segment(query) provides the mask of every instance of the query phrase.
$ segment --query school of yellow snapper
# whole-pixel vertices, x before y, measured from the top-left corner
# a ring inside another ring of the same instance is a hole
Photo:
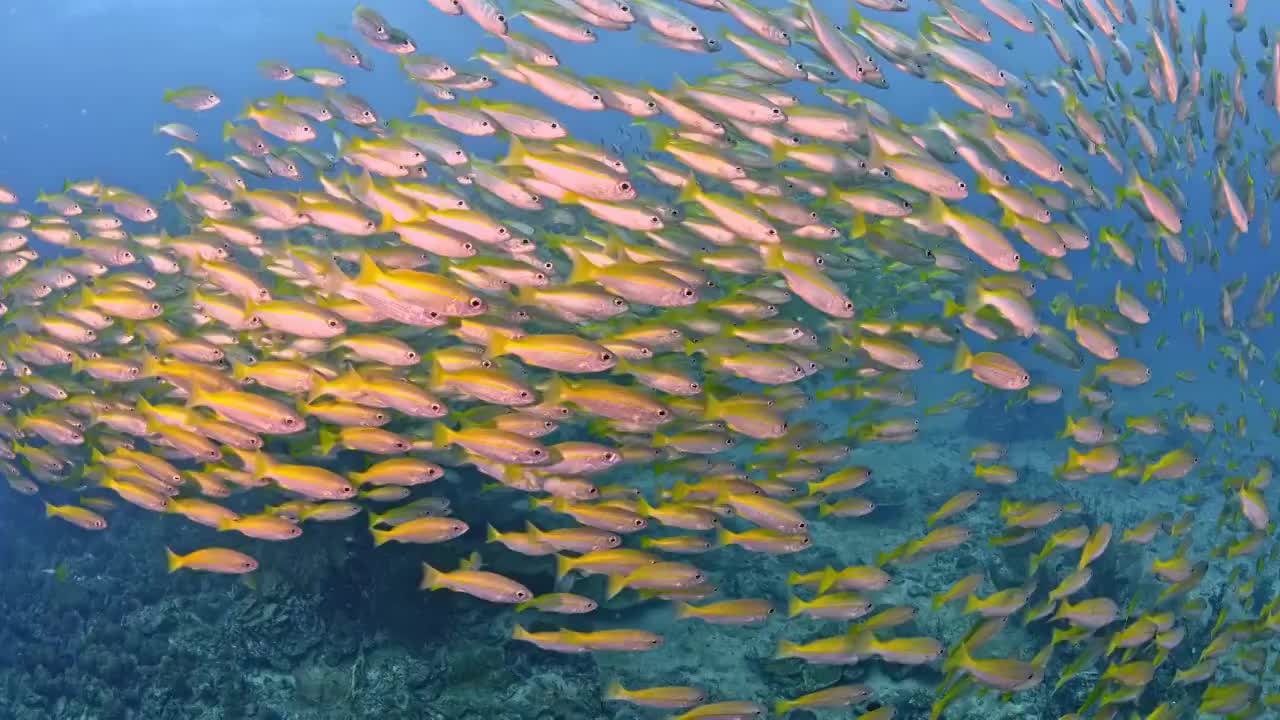
[[[531,499],[526,528],[487,529],[488,540],[564,576],[606,576],[604,596],[534,593],[470,556],[451,569],[424,565],[421,586],[551,614],[589,613],[623,591],[676,604],[677,617],[719,624],[785,623],[768,599],[719,597],[696,557],[732,544],[748,552],[804,556],[812,523],[855,523],[876,507],[857,493],[875,474],[849,455],[862,445],[911,442],[929,419],[999,394],[1013,404],[1067,404],[1056,482],[1164,483],[1214,473],[1225,477],[1217,547],[1193,549],[1189,534],[1211,486],[1184,496],[1185,516],[1157,515],[1132,528],[1078,523],[1079,506],[1021,495],[1001,444],[973,447],[974,474],[940,507],[918,508],[920,535],[898,547],[873,548],[866,566],[792,572],[790,616],[829,621],[829,637],[781,642],[777,655],[813,663],[931,665],[941,671],[933,717],[963,698],[1086,681],[1094,688],[1076,717],[1267,717],[1280,702],[1263,681],[1280,611],[1254,591],[1275,560],[1266,461],[1244,468],[1229,453],[1248,446],[1246,422],[1185,404],[1146,416],[1124,412],[1133,393],[1171,402],[1173,381],[1120,351],[1164,308],[1203,346],[1209,333],[1223,344],[1210,370],[1238,375],[1241,400],[1263,402],[1253,371],[1266,362],[1250,335],[1270,327],[1280,272],[1270,273],[1246,318],[1236,317],[1245,279],[1223,285],[1218,318],[1178,306],[1166,280],[1176,265],[1213,267],[1251,231],[1267,247],[1271,186],[1259,196],[1242,139],[1280,106],[1280,45],[1261,28],[1262,57],[1251,69],[1240,50],[1249,15],[1244,0],[1212,4],[1195,19],[1175,0],[1041,0],[915,0],[856,0],[836,18],[805,0],[780,8],[738,0],[634,0],[534,0],[510,15],[493,0],[429,0],[436,12],[465,17],[502,41],[506,52],[479,51],[470,69],[425,52],[372,8],[357,6],[351,20],[362,45],[319,34],[336,68],[258,67],[286,91],[252,103],[223,128],[233,153],[215,160],[188,146],[200,133],[182,122],[160,126],[196,176],[161,202],[99,180],[76,180],[29,203],[0,188],[0,271],[3,287],[0,471],[17,493],[78,500],[44,505],[48,515],[91,531],[139,519],[119,502],[267,542],[298,538],[305,524],[367,515],[374,543],[446,543],[470,532],[465,508],[413,491],[464,465]],[[723,73],[658,89],[580,74],[559,64],[555,43],[592,43],[639,24],[662,51],[724,52]],[[670,711],[685,719],[781,717],[794,709],[865,707],[876,688],[846,683],[767,706],[691,687],[641,687],[642,677],[609,687],[606,699]],[[983,573],[937,579],[933,608],[876,606],[897,568],[974,542],[1031,548],[1024,584],[992,589]],[[633,158],[578,138],[550,110],[495,98],[517,82],[572,110],[620,113],[649,129],[653,153]],[[423,96],[410,120],[387,119],[345,87],[345,74],[374,68],[367,49],[390,54]],[[1089,587],[1094,567],[1112,545],[1148,545],[1162,534],[1185,539],[1171,557],[1149,554],[1144,591],[1112,598]],[[650,630],[532,632],[517,624],[512,637],[551,652],[645,651],[663,644]],[[908,124],[876,101],[899,88],[944,93],[970,110]],[[169,569],[248,574],[258,561],[230,547],[169,550]],[[1020,78],[987,58],[997,37],[1060,60],[1055,73]],[[970,388],[917,413],[912,376],[930,371],[971,376]],[[920,612],[951,612],[972,628],[953,646],[901,631]],[[1072,282],[1101,267],[1132,268],[1104,305],[1072,302]],[[1009,622],[1051,626],[1050,643],[1003,657],[986,650]],[[790,418],[820,402],[861,403],[848,432]],[[220,106],[217,91],[194,85],[164,95],[177,109],[204,113]],[[1227,25],[1234,68],[1205,68],[1208,25]],[[1024,368],[1027,347],[1059,366],[1076,385],[1053,385]],[[1225,596],[1195,594],[1210,564],[1234,563]],[[1181,648],[1190,616],[1218,614],[1199,653]],[[488,161],[467,151],[468,137],[504,137],[508,154]],[[1212,197],[1186,197],[1178,184],[1206,160]],[[997,513],[1008,534],[975,538],[964,518]],[[260,512],[242,515],[225,506],[232,493],[261,497]],[[690,14],[724,14],[722,38],[704,34]],[[629,469],[657,468],[658,489],[629,485]],[[336,473],[333,455],[345,449],[361,459],[360,472]],[[925,345],[955,353],[951,367],[925,366]],[[264,190],[265,177],[319,184]],[[181,215],[181,233],[160,231],[161,215]],[[1198,206],[1213,224],[1198,228],[1182,219]],[[1175,424],[1194,437],[1195,447],[1166,438]],[[997,214],[967,209],[976,195],[990,200]],[[858,716],[884,720],[896,712],[884,704]],[[1280,172],[1280,146],[1272,146],[1265,165]],[[1065,121],[1052,125],[1041,110],[1056,105]],[[31,240],[58,247],[42,262]],[[1095,234],[1081,214],[1105,216]],[[332,133],[337,156],[316,149]]]

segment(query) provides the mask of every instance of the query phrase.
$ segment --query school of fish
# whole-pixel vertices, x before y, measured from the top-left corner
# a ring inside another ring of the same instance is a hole
[[[1254,591],[1276,560],[1267,462],[1232,459],[1255,450],[1244,414],[1175,403],[1174,381],[1138,359],[1144,327],[1163,311],[1199,344],[1221,343],[1208,372],[1237,377],[1241,403],[1262,404],[1266,353],[1252,338],[1272,328],[1280,271],[1264,275],[1252,306],[1241,308],[1246,277],[1222,284],[1217,314],[1183,304],[1176,268],[1202,284],[1241,241],[1268,247],[1274,179],[1255,182],[1253,160],[1280,174],[1280,148],[1263,129],[1280,107],[1280,42],[1261,27],[1259,59],[1246,63],[1247,1],[1216,2],[1196,18],[1175,0],[912,0],[856,0],[833,15],[804,0],[773,8],[741,0],[534,0],[507,10],[495,0],[429,0],[435,23],[474,22],[504,47],[466,59],[433,56],[371,7],[355,7],[350,40],[319,33],[331,67],[306,69],[267,59],[258,67],[282,92],[229,111],[215,89],[194,84],[163,96],[187,120],[159,126],[191,173],[162,199],[89,178],[29,199],[1,187],[0,471],[14,491],[40,499],[48,516],[94,532],[163,512],[258,542],[297,539],[308,525],[366,515],[373,543],[441,544],[485,532],[494,552],[526,555],[570,591],[542,595],[460,553],[456,567],[422,566],[421,590],[455,592],[548,617],[591,613],[622,592],[673,605],[677,618],[736,625],[813,621],[829,629],[819,639],[798,632],[776,652],[808,663],[931,665],[939,676],[931,716],[945,718],[962,699],[1085,682],[1093,689],[1073,718],[1271,717],[1280,700],[1263,682],[1280,603]],[[918,538],[869,550],[865,566],[816,568],[804,562],[814,524],[849,527],[877,509],[858,489],[875,484],[876,467],[857,463],[859,447],[912,442],[937,415],[971,409],[996,394],[1006,403],[1066,406],[1056,483],[1126,483],[1137,492],[1166,493],[1181,479],[1225,478],[1182,496],[1185,515],[1158,514],[1130,528],[1082,521],[1080,505],[1024,492],[999,443],[973,446],[973,471],[940,506],[900,509],[919,518]],[[672,712],[681,720],[780,717],[794,710],[852,709],[865,720],[894,718],[872,686],[846,684],[765,702],[627,676],[610,685],[604,699]],[[644,32],[656,52],[723,53],[722,73],[656,88],[585,74],[559,64],[557,43],[597,43],[626,30]],[[937,575],[931,608],[877,603],[899,569],[977,543],[1028,549],[1022,584],[995,588],[987,574]],[[697,556],[731,551],[793,556],[786,609],[764,598],[722,598]],[[484,529],[429,489],[462,467],[483,473],[494,486],[464,490],[476,502],[528,494],[527,525]],[[555,653],[653,650],[664,638],[646,629],[531,631],[516,623],[511,637]],[[648,130],[650,150],[630,154],[576,137],[553,108],[613,113]],[[373,67],[402,74],[422,94],[410,119],[389,119],[345,86]],[[1121,595],[1089,586],[1101,558],[1173,537],[1173,555],[1147,551],[1142,578]],[[168,569],[251,574],[259,562],[233,547],[167,549]],[[937,93],[965,111],[902,120],[877,99],[902,92]],[[916,379],[962,372],[967,388],[940,405],[916,409]],[[1054,59],[1052,72],[1018,75],[989,58],[996,42]],[[907,630],[918,613],[947,613],[970,629],[951,645]],[[1009,623],[1042,626],[1045,646],[995,654],[988,649]],[[794,418],[803,409],[840,403],[856,409],[847,429]],[[1121,272],[1107,303],[1077,302],[1089,273]],[[1233,39],[1231,68],[1207,67],[1208,26]],[[1209,567],[1231,565],[1228,594],[1195,594]],[[1188,623],[1216,612],[1203,649],[1184,647]],[[210,158],[191,146],[205,132],[222,132],[229,154]],[[1006,535],[976,537],[965,517],[998,516]],[[1035,377],[1024,366],[1032,350],[1072,382]],[[1179,183],[1204,167],[1212,197],[1186,197]],[[484,159],[467,147],[484,135],[504,141],[504,156]],[[498,98],[518,83],[548,99],[539,107]],[[1216,547],[1194,547],[1192,528],[1215,522]],[[1216,520],[1197,511],[1216,492],[1226,499]],[[724,31],[705,34],[695,17],[719,13]],[[228,508],[232,494],[254,499],[250,515]],[[335,471],[340,451],[361,470]]]

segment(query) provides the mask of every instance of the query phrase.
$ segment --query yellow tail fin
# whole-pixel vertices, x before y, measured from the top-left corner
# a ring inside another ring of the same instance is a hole
[[[182,557],[172,551],[170,548],[166,547],[166,551],[168,572],[171,573],[176,571],[184,566]]]

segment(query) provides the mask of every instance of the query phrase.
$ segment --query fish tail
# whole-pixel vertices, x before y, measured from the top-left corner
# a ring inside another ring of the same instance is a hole
[[[556,577],[557,581],[564,577],[573,570],[573,562],[571,558],[563,555],[556,555]]]
[[[392,215],[386,212],[383,212],[379,223],[378,230],[381,233],[395,232],[399,224]]]
[[[253,455],[251,471],[254,479],[259,480],[263,479],[271,470],[271,461],[265,453],[259,452]]]
[[[532,539],[537,542],[545,542],[545,537],[541,530],[535,526],[534,526],[532,522],[526,521],[525,526],[526,532],[530,537]]]
[[[683,602],[676,603],[675,619],[687,619],[693,616],[693,608],[689,603]]]
[[[677,203],[690,203],[697,202],[703,193],[701,186],[698,183],[695,176],[691,174],[686,180],[676,200]]]
[[[788,617],[794,617],[800,614],[804,609],[804,603],[798,596],[790,596],[788,600]]]
[[[501,333],[494,332],[490,334],[485,351],[485,356],[489,358],[498,357],[509,353],[510,338]]]
[[[772,144],[770,148],[770,158],[774,164],[780,164],[788,159],[787,145],[779,141]]]
[[[435,449],[441,449],[451,444],[451,433],[448,427],[438,422],[433,429],[432,443]]]
[[[948,656],[943,663],[943,671],[949,673],[961,669],[969,656],[967,643],[961,642]]]
[[[610,681],[604,693],[604,699],[609,700],[621,700],[626,698],[628,693],[624,686],[616,679]]]
[[[786,264],[785,256],[780,245],[768,245],[763,248],[763,261],[764,265],[767,270],[778,271],[784,269]]]
[[[46,517],[52,517],[57,516],[58,512],[57,508],[50,503],[46,501],[44,502],[45,512]]]
[[[687,482],[683,481],[678,481],[672,486],[670,496],[672,500],[677,501],[683,500],[691,492],[691,488]]]
[[[1047,545],[1038,553],[1030,557],[1029,564],[1029,574],[1033,575],[1037,572],[1039,565],[1047,555],[1048,552],[1051,546]]]
[[[610,575],[607,583],[606,594],[606,599],[611,599],[617,595],[625,589],[627,584],[627,577],[619,574]]]
[[[851,7],[848,16],[847,30],[856,33],[862,22],[862,16],[856,9]]]
[[[319,428],[318,443],[318,448],[320,455],[327,457],[333,449],[340,441],[341,435],[339,431],[325,427]]]
[[[486,532],[486,543],[492,543],[500,541],[501,537],[500,533],[491,525],[487,525]]]
[[[426,563],[422,562],[423,572],[423,576],[419,586],[419,590],[434,590],[441,587],[440,580],[443,574]]]
[[[176,571],[184,566],[183,558],[171,550],[170,548],[166,547],[166,552],[168,572],[171,573]]]
[[[530,639],[530,634],[520,625],[518,624],[514,626],[512,633],[512,639],[526,641]]]
[[[305,401],[308,404],[313,403],[318,399],[324,396],[328,391],[328,382],[320,378],[316,379],[320,381],[313,381],[307,393]],[[144,372],[145,375],[145,367]]]
[[[783,716],[795,706],[793,701],[781,700],[775,704],[775,715]]]
[[[859,239],[866,235],[868,231],[868,223],[864,212],[859,211],[855,213],[851,223],[850,234],[850,239]]]
[[[499,161],[499,165],[506,166],[523,166],[528,156],[528,152],[519,138],[513,135],[510,142],[508,155]]]
[[[379,530],[371,526],[370,531],[373,538],[373,542],[375,547],[381,546],[390,540],[390,536],[393,532],[389,530]]]
[[[649,124],[645,126],[651,137],[651,144],[654,149],[659,150],[663,150],[673,137],[673,133],[667,126],[659,124]]]
[[[565,393],[568,387],[565,381],[558,374],[553,376],[543,389],[543,402],[548,405],[555,405],[559,404],[563,401]]]
[[[367,253],[362,253],[360,260],[360,268],[354,283],[362,285],[373,285],[377,283],[379,279],[383,277],[384,273],[373,258]]]
[[[794,657],[796,652],[799,648],[798,644],[785,640],[781,640],[779,643],[775,658],[781,658]]]
[[[947,211],[947,208],[942,199],[935,195],[931,195],[926,210],[925,217],[925,221],[933,225],[940,225],[945,223]]]
[[[1057,439],[1065,439],[1071,437],[1071,432],[1075,427],[1074,421],[1069,418],[1066,421],[1066,427],[1062,428],[1061,432],[1057,434]]]
[[[716,544],[719,546],[726,546],[732,544],[733,537],[733,533],[722,527],[717,530],[716,537]]]
[[[958,373],[970,368],[972,364],[972,360],[973,356],[965,343],[961,341],[957,343],[957,349],[952,364],[952,373]]]
[[[874,647],[877,641],[876,637],[870,630],[864,629],[858,626],[854,626],[848,633],[849,640],[851,641],[851,649],[858,654],[870,654],[874,652]]]
[[[826,567],[823,572],[819,582],[817,591],[819,595],[824,594],[833,587],[838,579],[838,575],[832,567]]]
[[[586,282],[593,280],[595,268],[580,252],[573,251],[567,253],[571,262],[571,268],[569,276],[566,281],[566,284],[572,284]]]

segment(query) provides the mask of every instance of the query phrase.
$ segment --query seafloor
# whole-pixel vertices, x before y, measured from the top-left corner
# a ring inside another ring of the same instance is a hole
[[[109,533],[78,533],[44,519],[34,498],[0,495],[5,541],[0,547],[0,717],[16,720],[78,719],[225,720],[229,718],[311,720],[342,718],[485,720],[589,720],[662,717],[660,713],[602,701],[602,689],[614,677],[630,685],[701,684],[720,698],[753,699],[769,704],[841,681],[866,683],[903,718],[927,717],[940,669],[883,665],[878,659],[843,668],[772,659],[779,638],[802,641],[839,632],[841,625],[796,619],[757,627],[693,626],[694,620],[675,621],[670,604],[619,597],[590,616],[554,620],[575,628],[642,627],[663,633],[666,645],[654,652],[560,656],[508,639],[516,619],[531,630],[554,627],[531,611],[520,614],[464,596],[417,591],[423,560],[449,568],[473,548],[482,551],[487,565],[544,593],[554,586],[551,558],[529,559],[480,542],[486,521],[504,529],[522,526],[527,499],[515,492],[486,493],[483,504],[474,500],[481,478],[463,473],[431,486],[433,494],[447,493],[474,530],[460,547],[372,546],[360,517],[338,524],[309,524],[303,538],[282,544],[254,541],[262,569],[249,580],[195,573],[166,574],[163,547],[192,548],[209,544],[216,532],[175,519],[121,509]],[[1079,500],[1082,523],[1130,527],[1162,511],[1176,518],[1186,511],[1174,492],[1142,492],[1143,503],[1128,502],[1135,490],[1123,481],[1099,478],[1069,485],[1053,479],[1062,444],[1054,438],[1063,421],[1060,406],[1006,408],[1002,398],[970,410],[931,418],[914,444],[858,447],[851,460],[874,468],[874,481],[864,491],[879,507],[867,518],[816,522],[813,550],[779,559],[727,547],[699,559],[725,597],[765,597],[786,608],[788,571],[874,562],[875,554],[921,533],[920,518],[962,487],[974,487],[968,451],[982,439],[1013,440],[1007,464],[1018,469],[1017,499]],[[987,572],[986,591],[1020,584],[1028,557],[1041,542],[1001,550],[986,541],[1002,533],[996,512],[975,512],[965,517],[976,538],[959,550],[893,569],[894,583],[875,598],[879,608],[904,603],[928,609],[932,594],[975,570]],[[1097,672],[1087,673],[1054,693],[1052,669],[1047,684],[1002,702],[994,694],[962,700],[946,717],[992,720],[1058,717],[1079,707]],[[1111,585],[1141,590],[1143,553],[1114,541],[1091,582],[1099,596]],[[951,645],[971,624],[958,606],[918,615],[916,630]],[[1047,623],[1003,633],[1011,644],[991,652],[1028,657],[1050,640]],[[1186,667],[1214,619],[1206,613],[1171,659],[1173,667]],[[1213,567],[1197,592],[1215,606],[1227,586],[1220,567]],[[578,591],[600,598],[599,578],[579,582]],[[1170,556],[1175,542],[1165,537],[1147,555]],[[1257,597],[1271,598],[1273,582],[1259,580]],[[654,478],[634,475],[626,480],[647,489]],[[1003,489],[991,488],[982,503],[998,503]],[[1217,515],[1216,499],[1195,512]]]

